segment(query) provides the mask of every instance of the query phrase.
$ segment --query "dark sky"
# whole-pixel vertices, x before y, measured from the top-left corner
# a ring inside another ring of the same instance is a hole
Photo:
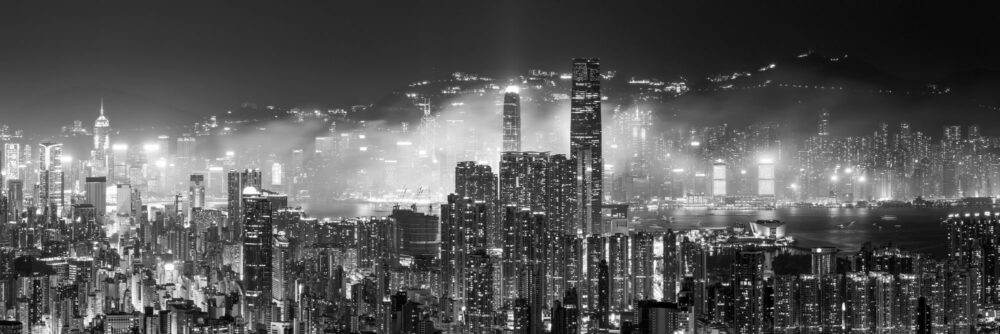
[[[677,74],[699,75],[754,66],[809,49],[832,55],[849,53],[894,74],[913,79],[934,80],[954,71],[980,67],[1000,69],[1000,9],[992,2],[841,0],[811,1],[566,1],[330,1],[319,2],[129,1],[2,1],[0,10],[0,122],[27,128],[44,124],[54,127],[75,118],[90,121],[100,95],[110,96],[108,103],[112,121],[136,122],[147,113],[120,109],[166,110],[180,119],[215,113],[244,101],[290,105],[339,105],[370,101],[411,81],[460,70],[500,76],[534,68],[566,70],[573,56],[599,56],[604,67],[628,75],[647,75],[667,78]],[[132,101],[130,106],[115,108],[115,98]]]

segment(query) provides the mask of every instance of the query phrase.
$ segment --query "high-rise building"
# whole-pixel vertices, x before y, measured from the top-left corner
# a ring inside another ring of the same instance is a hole
[[[398,206],[394,208],[390,217],[396,221],[399,232],[399,253],[417,258],[431,260],[429,259],[437,258],[440,250],[439,231],[439,218],[435,216],[417,212],[415,205],[411,210],[401,209]]]
[[[127,216],[131,215],[133,210],[132,205],[132,188],[130,184],[124,183],[126,184],[118,184],[116,190],[116,210],[118,216]]]
[[[253,324],[262,323],[266,320],[262,316],[270,306],[271,298],[273,258],[273,242],[271,205],[266,197],[256,187],[248,186],[242,191],[243,215],[243,226],[245,230],[242,234],[243,246],[243,271],[241,279],[244,283],[244,289],[247,300],[248,313],[252,315],[247,323]]]
[[[521,122],[520,101],[519,88],[516,86],[509,86],[505,91],[503,99],[503,109],[502,113],[503,127],[503,152],[521,151]]]
[[[52,221],[61,215],[64,209],[65,199],[65,193],[62,155],[63,145],[59,143],[47,142],[40,143],[39,160],[39,205],[43,207],[44,216],[47,221]]]
[[[104,109],[103,98],[101,102],[99,117],[95,120],[94,129],[94,138],[93,161],[98,172],[102,174],[107,174],[107,169],[109,165],[110,154],[111,150],[109,121],[104,114]]]
[[[8,217],[4,218],[8,221],[16,221],[24,209],[24,198],[23,181],[16,179],[7,179],[7,186],[6,199],[8,203],[7,206]]]
[[[273,321],[289,321],[288,289],[290,283],[286,274],[286,263],[290,262],[289,244],[289,240],[284,233],[279,233],[273,237],[272,276],[272,284],[271,289],[273,302],[278,306],[278,311]]]
[[[734,333],[762,333],[764,326],[762,314],[764,314],[764,279],[763,275],[765,254],[761,251],[743,251],[738,254],[733,266],[732,278],[733,304]]]
[[[493,306],[494,290],[494,261],[485,250],[479,249],[469,255],[465,281],[465,327],[472,333],[482,333],[492,330],[495,315]]]
[[[821,277],[828,274],[835,273],[836,267],[836,257],[838,250],[833,247],[813,247],[811,253],[811,274]]]
[[[90,204],[94,207],[98,222],[103,222],[103,218],[107,211],[106,201],[107,183],[106,184],[107,178],[104,176],[100,176],[96,177],[86,177],[86,191],[84,203]]]
[[[206,185],[205,174],[199,173],[191,173],[189,180],[188,200],[186,216],[188,220],[193,219],[192,211],[202,209],[205,207],[206,199]]]
[[[242,199],[242,193],[245,188],[252,187],[256,189],[261,189],[262,183],[262,176],[260,171],[255,169],[247,169],[245,170],[229,170],[227,179],[228,181],[227,186],[229,222],[230,234],[231,239],[238,240],[240,234],[244,232],[242,222],[245,216],[243,210],[244,203]]]
[[[576,173],[577,215],[576,223],[583,226],[577,229],[584,231],[584,235],[588,235],[598,230],[601,223],[601,211],[603,199],[603,173],[601,113],[600,66],[598,58],[580,58],[573,60],[571,100],[570,149],[571,158],[577,163]]]
[[[5,142],[3,146],[4,152],[3,150],[2,164],[0,166],[3,170],[3,174],[0,174],[4,180],[17,179],[22,179],[22,176],[20,172],[21,158],[21,146],[19,143],[11,142]]]
[[[720,160],[713,164],[712,175],[712,196],[727,196],[727,179],[726,175],[727,171],[726,164]]]

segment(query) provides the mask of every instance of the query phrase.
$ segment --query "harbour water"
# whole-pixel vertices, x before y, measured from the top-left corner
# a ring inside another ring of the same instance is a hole
[[[662,231],[670,228],[683,229],[698,227],[727,227],[762,219],[786,221],[786,232],[797,240],[796,246],[803,247],[832,246],[848,252],[859,250],[865,242],[871,242],[876,245],[889,242],[903,249],[942,257],[946,251],[946,230],[941,222],[944,216],[959,209],[932,208],[780,208],[772,210],[745,211],[709,210],[689,210],[679,209],[648,213],[643,216],[655,219],[644,220],[640,227],[652,231]],[[660,215],[660,220],[649,216],[653,214]]]
[[[946,231],[940,220],[948,214],[955,212],[965,212],[964,209],[927,208],[779,208],[772,210],[746,211],[677,209],[643,212],[636,215],[643,219],[636,229],[651,231],[681,230],[702,227],[727,227],[761,219],[774,219],[786,222],[787,233],[797,240],[796,246],[803,247],[832,246],[847,252],[858,251],[866,241],[877,245],[889,242],[903,249],[940,257],[944,255],[946,244]],[[390,215],[392,204],[337,202],[331,204],[306,208],[310,216],[323,218]],[[420,205],[418,211],[427,212],[427,205]],[[437,214],[436,204],[433,214]]]

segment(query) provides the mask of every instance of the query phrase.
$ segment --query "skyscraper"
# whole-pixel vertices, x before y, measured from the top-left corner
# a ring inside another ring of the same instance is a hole
[[[264,321],[260,315],[265,308],[269,308],[271,290],[273,282],[272,277],[273,262],[272,258],[273,242],[271,214],[271,205],[266,197],[255,187],[249,186],[242,191],[243,225],[245,229],[243,233],[243,279],[247,301],[248,313],[252,315],[250,323],[260,323]]]
[[[64,196],[65,191],[64,187],[62,155],[62,143],[42,142],[40,146],[39,156],[40,160],[39,169],[39,204],[43,206],[45,220],[56,219],[62,212],[65,201]]]
[[[234,233],[231,238],[239,241],[238,235],[244,231],[242,224],[244,216],[244,203],[242,199],[242,191],[250,186],[260,190],[262,183],[262,175],[260,171],[255,169],[247,169],[245,170],[230,170],[228,173],[228,182],[227,187],[229,220],[230,233]]]
[[[20,143],[8,142],[3,143],[3,149],[2,166],[3,172],[0,176],[5,180],[16,179],[20,179],[24,176],[20,176],[21,152],[21,147]]]
[[[7,179],[7,196],[6,200],[8,201],[7,210],[9,217],[5,218],[9,221],[13,221],[17,220],[24,208],[23,181],[16,179]]]
[[[86,177],[86,192],[85,203],[93,205],[95,211],[97,222],[99,223],[103,222],[103,218],[106,213],[106,177],[102,176],[97,177]]]
[[[764,312],[764,280],[763,276],[764,264],[764,253],[760,251],[743,251],[738,254],[733,267],[733,297],[734,327],[735,333],[762,333],[763,325],[762,315]]]
[[[521,151],[521,126],[520,103],[519,88],[516,86],[510,86],[505,90],[503,104],[503,112],[502,116],[503,120],[503,152],[517,151]]]
[[[576,191],[577,195],[577,212],[579,216],[576,223],[581,225],[585,235],[598,232],[601,220],[603,169],[601,125],[601,104],[599,62],[598,58],[581,58],[573,60],[571,102],[570,147],[571,158],[575,160],[577,165],[576,171],[577,179]]]
[[[192,211],[196,209],[203,209],[205,205],[206,189],[205,184],[205,175],[200,173],[194,173],[190,175],[188,198],[188,202],[186,215],[188,220],[193,219]]]
[[[111,148],[110,143],[109,126],[109,122],[104,113],[103,98],[101,102],[99,117],[95,120],[94,131],[94,149],[92,154],[98,174],[107,174],[107,169],[109,165],[109,153]]]

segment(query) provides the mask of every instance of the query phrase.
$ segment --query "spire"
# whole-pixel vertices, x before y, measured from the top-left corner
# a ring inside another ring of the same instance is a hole
[[[95,123],[95,127],[107,127],[109,126],[109,122],[105,115],[104,116],[104,111],[103,96],[100,100],[100,108],[99,110],[100,114],[98,118],[96,119]]]

